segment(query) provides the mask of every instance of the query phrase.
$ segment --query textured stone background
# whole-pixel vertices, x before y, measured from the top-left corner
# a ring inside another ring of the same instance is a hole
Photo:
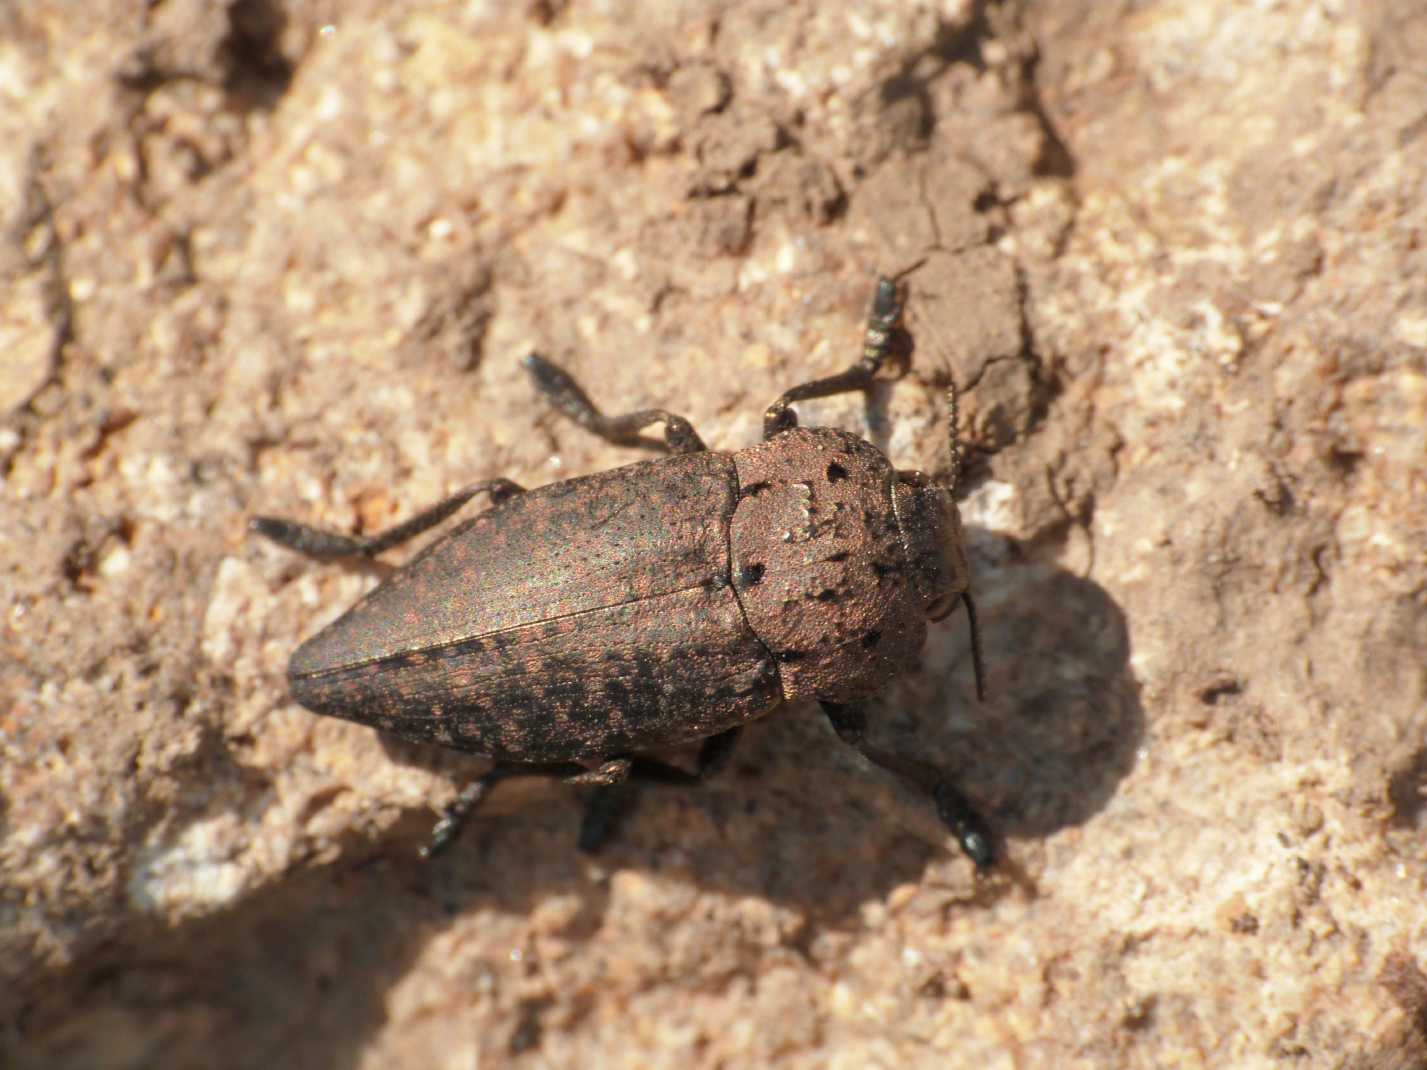
[[[512,3],[29,0],[0,4],[0,1059],[10,1067],[280,1066],[1422,1067],[1427,1061],[1427,13],[1420,0],[944,3]],[[479,761],[404,745],[294,707],[284,696],[285,656],[375,581],[375,571],[316,566],[246,537],[245,518],[264,510],[354,531],[376,530],[469,481],[501,474],[533,485],[633,460],[542,409],[516,362],[532,346],[567,364],[610,407],[663,405],[688,415],[711,444],[746,446],[776,393],[855,357],[872,276],[918,261],[907,319],[917,347],[903,379],[802,412],[867,434],[905,466],[946,467],[937,392],[949,368],[965,386],[969,521],[993,695],[975,703],[961,619],[936,628],[921,667],[874,705],[877,740],[953,768],[1005,839],[1007,862],[978,880],[918,799],[838,745],[816,709],[791,708],[749,732],[729,771],[702,792],[647,792],[614,844],[594,860],[572,852],[580,800],[562,785],[511,784],[438,865],[413,861],[432,812]]]

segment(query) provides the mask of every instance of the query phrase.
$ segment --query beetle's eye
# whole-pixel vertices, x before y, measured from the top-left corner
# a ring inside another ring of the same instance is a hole
[[[927,609],[928,620],[935,622],[944,619],[955,609],[960,599],[960,593],[949,593],[937,599]]]

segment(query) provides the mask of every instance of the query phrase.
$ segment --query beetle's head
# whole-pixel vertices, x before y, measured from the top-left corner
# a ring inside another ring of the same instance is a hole
[[[969,570],[959,512],[950,489],[927,480],[918,473],[899,473],[893,492],[893,503],[913,583],[928,619],[936,621],[949,615],[969,589]]]
[[[984,677],[975,610],[970,591],[970,577],[964,534],[954,494],[961,467],[961,453],[958,441],[958,397],[954,382],[948,392],[948,411],[952,467],[946,483],[935,482],[920,472],[898,472],[893,489],[894,509],[913,584],[927,617],[934,622],[948,616],[960,603],[966,606],[970,626],[978,695],[984,695]]]

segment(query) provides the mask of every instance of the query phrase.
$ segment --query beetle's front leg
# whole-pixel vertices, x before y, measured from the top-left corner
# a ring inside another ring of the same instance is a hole
[[[923,790],[933,798],[942,821],[957,839],[963,851],[981,871],[986,871],[995,860],[995,852],[983,819],[965,798],[940,771],[924,763],[887,752],[868,744],[865,739],[865,716],[858,706],[822,701],[821,705],[840,739],[859,750],[868,760]]]
[[[781,432],[797,426],[797,415],[789,406],[794,402],[819,398],[865,389],[870,385],[891,348],[902,309],[901,293],[896,280],[883,276],[878,279],[865,333],[863,351],[859,360],[842,373],[800,385],[785,392],[765,411],[763,436],[766,440]]]
[[[585,392],[568,373],[537,353],[530,353],[523,361],[537,387],[550,403],[567,417],[589,431],[617,445],[630,445],[648,441],[641,439],[639,432],[653,423],[663,423],[666,448],[672,453],[679,454],[705,451],[706,447],[687,419],[662,409],[651,409],[620,416],[607,416],[599,411]]]
[[[470,485],[403,522],[375,536],[354,537],[285,519],[263,516],[254,517],[249,524],[251,530],[290,549],[318,560],[329,560],[345,557],[371,557],[405,542],[444,521],[480,492],[489,492],[492,504],[498,504],[523,492],[524,488],[507,479],[498,478]]]

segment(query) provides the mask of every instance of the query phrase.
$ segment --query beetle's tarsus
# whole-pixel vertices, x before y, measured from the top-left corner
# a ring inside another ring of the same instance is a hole
[[[249,523],[250,530],[270,540],[313,559],[325,561],[349,557],[372,557],[397,546],[441,523],[479,493],[488,492],[494,505],[523,492],[524,488],[507,479],[498,478],[469,485],[409,519],[375,536],[365,537],[350,536],[286,519],[263,516],[254,517]]]
[[[958,841],[963,851],[982,873],[989,870],[995,861],[995,851],[989,832],[979,814],[964,797],[949,783],[941,780],[933,790],[939,816]]]
[[[433,827],[429,841],[418,850],[419,857],[424,861],[429,861],[445,851],[456,838],[470,815],[497,783],[509,776],[508,772],[498,767],[469,781],[443,809],[441,816]]]
[[[858,361],[842,373],[806,383],[788,390],[765,410],[763,439],[767,440],[798,425],[796,413],[789,407],[795,402],[825,397],[864,389],[871,384],[890,350],[898,328],[902,307],[900,286],[896,280],[881,275],[877,282],[865,333],[862,355]]]
[[[687,419],[662,409],[650,409],[619,416],[608,416],[599,411],[582,387],[564,370],[539,354],[532,352],[525,357],[523,362],[538,389],[557,410],[588,431],[617,445],[653,444],[639,435],[641,431],[652,424],[664,424],[664,446],[670,453],[681,454],[706,451],[706,447]]]
[[[289,549],[317,560],[329,560],[362,555],[362,540],[277,517],[257,516],[249,520],[249,530]]]
[[[865,714],[855,705],[822,701],[821,705],[840,739],[860,752],[868,760],[931,795],[941,818],[964,852],[980,871],[986,871],[996,860],[991,837],[983,820],[975,809],[941,772],[922,762],[884,751],[868,744],[865,739]]]

